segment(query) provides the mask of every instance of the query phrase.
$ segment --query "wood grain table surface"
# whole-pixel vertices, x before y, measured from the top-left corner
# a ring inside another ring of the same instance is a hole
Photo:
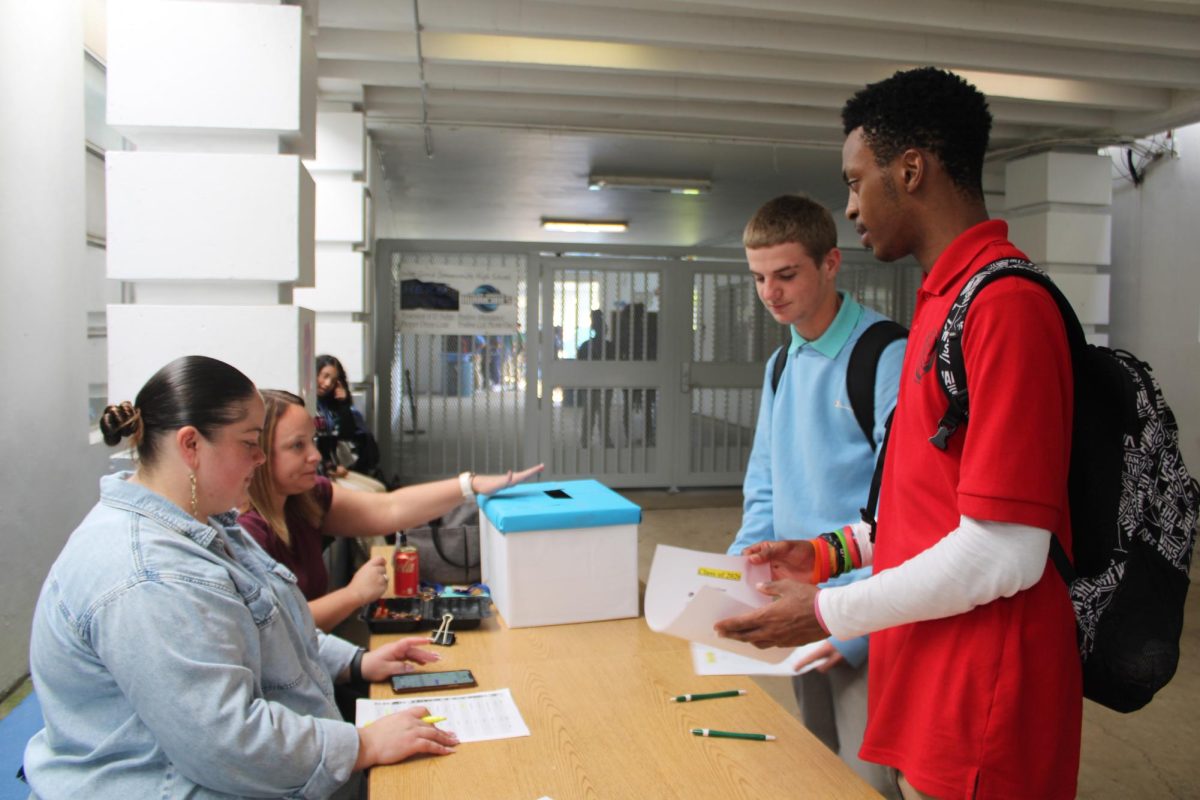
[[[471,669],[479,687],[429,694],[456,694],[508,688],[532,736],[463,744],[449,757],[422,757],[370,771],[370,800],[421,798],[425,800],[571,800],[589,798],[600,800],[827,798],[876,798],[880,797],[816,739],[794,717],[745,676],[695,676],[687,642],[650,631],[642,618],[510,630],[499,617],[490,617],[476,630],[458,631],[454,647],[433,647],[443,658],[433,669]],[[771,742],[696,737],[688,732],[693,727],[772,734],[779,738]],[[669,702],[670,695],[746,688],[747,696],[682,703]],[[373,699],[396,698],[387,683],[371,687]],[[372,647],[397,638],[399,634],[372,636]],[[440,726],[453,731],[452,718]]]

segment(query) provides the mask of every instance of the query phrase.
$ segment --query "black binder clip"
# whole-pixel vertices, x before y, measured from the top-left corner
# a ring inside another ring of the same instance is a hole
[[[436,645],[445,646],[451,646],[455,644],[456,640],[456,634],[450,629],[450,625],[453,620],[453,614],[447,613],[443,615],[441,624],[438,629],[431,633],[431,643]]]

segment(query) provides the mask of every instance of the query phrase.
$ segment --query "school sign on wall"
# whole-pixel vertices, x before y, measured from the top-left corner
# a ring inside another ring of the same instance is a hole
[[[395,254],[393,264],[394,274],[398,276],[397,327],[398,333],[511,335],[517,332],[517,301],[519,264],[510,259],[464,257],[460,259],[447,259],[446,255],[428,256]]]

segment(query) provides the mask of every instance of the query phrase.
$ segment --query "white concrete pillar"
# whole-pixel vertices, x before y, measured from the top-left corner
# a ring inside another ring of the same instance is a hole
[[[87,333],[87,288],[95,285],[86,272],[101,265],[87,258],[85,216],[84,43],[82,8],[79,0],[0,0],[0,95],[5,107],[0,129],[0,362],[8,379],[3,403],[5,424],[0,429],[0,540],[4,548],[4,571],[0,586],[0,692],[27,675],[30,622],[45,574],[70,533],[98,498],[97,480],[104,470],[108,448],[89,444]]]
[[[370,262],[364,246],[368,239],[368,195],[365,184],[367,138],[364,115],[360,112],[341,110],[321,110],[317,114],[316,158],[304,163],[316,181],[316,283],[312,289],[297,289],[293,302],[316,312],[316,345],[318,353],[329,353],[341,359],[351,383],[360,383],[372,376],[373,368],[367,341],[367,325],[362,321],[368,308]]]
[[[1109,158],[1092,153],[1050,151],[1038,153],[1010,161],[1006,166],[1005,217],[1009,223],[1011,240],[1049,273],[1072,304],[1091,341],[1098,344],[1108,344],[1109,303],[1112,223],[1111,216],[1112,197],[1111,164]]]
[[[275,3],[142,0],[108,0],[108,122],[136,145],[135,152],[109,152],[107,161],[108,275],[132,285],[133,303],[108,307],[110,397],[130,397],[153,371],[176,356],[195,352],[227,360],[247,373],[259,386],[289,389],[311,398],[315,389],[313,366],[315,336],[313,312],[291,305],[293,287],[313,285],[316,189],[300,159],[312,156],[315,145],[315,54],[305,7]]]

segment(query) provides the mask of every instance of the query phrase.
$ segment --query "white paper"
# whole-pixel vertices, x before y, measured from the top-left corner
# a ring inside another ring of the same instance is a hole
[[[747,557],[700,552],[659,544],[656,549],[647,583],[644,614],[651,630],[676,636],[714,648],[739,654],[761,662],[778,663],[792,654],[793,648],[774,648],[760,649],[751,644],[718,637],[712,627],[717,621],[748,612],[772,602],[771,598],[754,588],[757,583],[771,581],[769,566],[751,564]]]
[[[513,700],[510,689],[449,696],[406,696],[402,698],[380,700],[356,699],[356,727],[363,727],[383,717],[414,706],[426,706],[430,715],[446,717],[446,721],[437,723],[437,727],[454,732],[462,743],[531,736],[530,732]]]
[[[758,660],[693,642],[691,648],[694,670],[697,675],[764,675],[787,676],[803,674],[825,663],[825,659],[819,659],[807,665],[799,671],[794,671],[793,665],[824,642],[817,642],[796,648],[783,660],[775,664],[771,664]]]

